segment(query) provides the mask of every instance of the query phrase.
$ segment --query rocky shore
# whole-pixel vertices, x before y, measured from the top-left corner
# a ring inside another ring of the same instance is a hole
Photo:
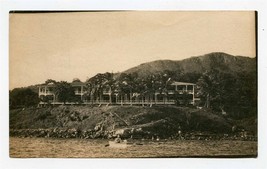
[[[69,129],[65,130],[61,129],[54,128],[56,129],[14,129],[10,130],[10,136],[15,137],[25,138],[26,137],[33,137],[56,138],[69,138],[90,139],[111,139],[115,138],[120,131],[97,131],[93,130],[81,131],[74,129]],[[257,137],[253,136],[254,135],[249,135],[245,132],[240,132],[233,134],[217,134],[198,132],[192,132],[179,135],[178,133],[168,138],[160,138],[159,136],[150,134],[149,132],[139,131],[135,132],[130,132],[122,134],[123,139],[149,139],[153,140],[160,139],[164,139],[164,140],[168,139],[173,140],[171,139],[184,140],[232,140],[253,141],[257,141]]]
[[[39,137],[62,138],[100,139],[110,139],[119,135],[126,139],[132,138],[133,139],[174,139],[197,140],[220,140],[224,139],[237,140],[257,140],[257,123],[252,119],[247,121],[245,127],[231,119],[207,110],[200,110],[193,108],[170,106],[149,107],[131,106],[107,106],[99,107],[77,106],[59,106],[55,107],[11,110],[10,115],[10,136],[19,137]]]

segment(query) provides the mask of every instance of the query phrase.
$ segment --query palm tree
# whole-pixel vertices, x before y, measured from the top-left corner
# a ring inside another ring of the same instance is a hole
[[[153,100],[154,102],[153,96],[155,96],[155,92],[157,91],[157,80],[155,75],[152,75],[148,76],[145,80],[145,89],[144,87],[145,91],[144,92],[145,94],[148,98],[148,100],[150,104],[151,107],[153,103]]]
[[[132,106],[132,102],[133,94],[134,92],[138,92],[137,87],[137,79],[138,75],[136,73],[132,74],[121,73],[116,82],[116,88],[118,92],[121,97],[121,103],[122,105],[123,96],[127,96],[127,99],[129,95],[129,99],[130,103]]]
[[[94,101],[94,93],[95,95],[93,84],[92,82],[87,81],[85,87],[84,91],[85,90],[86,90],[85,95],[88,99],[89,97],[89,99],[92,105]]]
[[[138,93],[140,93],[142,106],[144,106],[144,98],[146,95],[147,91],[147,87],[146,80],[144,78],[140,77],[138,77],[136,81],[136,85],[135,88]]]
[[[90,93],[92,104],[95,101],[101,102],[102,100],[103,89],[104,83],[106,81],[105,79],[105,75],[100,73],[99,73],[98,74],[91,78],[87,80],[87,89],[89,90],[88,93]]]
[[[103,79],[104,77],[104,79],[102,84],[103,88],[108,88],[109,92],[109,103],[112,103],[112,94],[114,93],[115,87],[115,80],[113,76],[113,73],[106,72],[104,75]]]
[[[199,88],[199,95],[205,98],[205,106],[206,108],[210,108],[211,106],[211,101],[213,101],[217,99],[220,99],[220,86],[218,72],[219,71],[213,70],[212,71],[203,73],[203,74],[199,79],[197,83],[197,84]]]
[[[116,82],[116,89],[118,93],[118,94],[120,97],[121,105],[123,105],[123,98],[125,95],[126,94],[127,94],[128,85],[127,74],[125,73],[121,73]]]
[[[129,93],[130,103],[132,106],[132,100],[134,91],[135,92],[137,92],[136,86],[137,84],[136,85],[138,75],[136,74],[138,73],[133,73],[135,74],[127,74],[126,78],[127,84],[127,90]]]
[[[165,96],[164,101],[164,105],[168,97],[168,89],[170,85],[173,81],[172,74],[171,74],[168,72],[164,72],[162,73],[161,73],[156,76],[155,83],[155,90],[159,92],[160,94],[164,94]]]

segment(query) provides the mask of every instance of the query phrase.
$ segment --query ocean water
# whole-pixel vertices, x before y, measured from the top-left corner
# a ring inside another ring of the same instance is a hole
[[[137,140],[133,140],[133,145],[123,149],[113,148],[104,145],[108,145],[108,140],[103,139],[66,139],[44,138],[26,138],[10,137],[10,157],[13,158],[81,158],[122,158],[163,157],[257,157],[257,141],[240,141],[218,140],[214,141],[196,140],[171,140],[165,141]]]

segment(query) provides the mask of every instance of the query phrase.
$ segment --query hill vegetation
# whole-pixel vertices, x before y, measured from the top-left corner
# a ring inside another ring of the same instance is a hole
[[[22,109],[12,110],[10,113],[10,129],[59,129],[65,131],[65,130],[74,129],[81,132],[92,131],[97,135],[108,137],[103,133],[111,133],[120,129],[140,131],[139,133],[149,136],[157,135],[163,137],[175,136],[180,129],[184,133],[195,131],[214,133],[232,133],[232,126],[235,125],[233,121],[213,113],[209,110],[201,110],[183,107],[169,106],[141,107],[139,106],[111,106],[107,107],[105,106],[101,107],[81,106],[60,106],[56,107],[33,109]]]
[[[256,71],[256,58],[252,58],[240,56],[235,56],[224,53],[216,52],[201,56],[197,56],[182,60],[177,61],[169,60],[159,60],[141,64],[141,65],[131,68],[123,72],[127,74],[136,73],[142,77],[146,77],[153,74],[160,72],[168,71],[173,72],[182,79],[184,75],[189,75],[192,73],[197,74],[201,74],[207,71],[216,70],[220,72],[233,74],[234,75],[238,73],[244,73],[242,72],[248,73]]]

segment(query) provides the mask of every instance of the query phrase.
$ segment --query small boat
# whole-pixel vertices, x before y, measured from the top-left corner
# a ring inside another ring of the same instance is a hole
[[[126,142],[122,142],[118,143],[114,141],[109,141],[109,147],[114,148],[126,148],[130,146],[132,145]]]

